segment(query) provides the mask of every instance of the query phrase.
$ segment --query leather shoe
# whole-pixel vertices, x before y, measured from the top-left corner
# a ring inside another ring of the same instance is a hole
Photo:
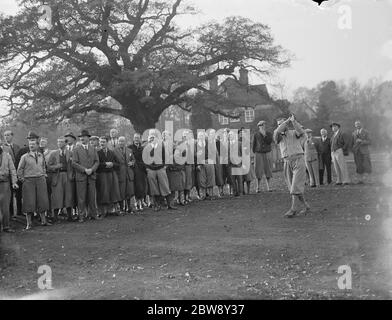
[[[296,211],[294,211],[290,209],[284,216],[286,218],[292,218],[296,215]]]

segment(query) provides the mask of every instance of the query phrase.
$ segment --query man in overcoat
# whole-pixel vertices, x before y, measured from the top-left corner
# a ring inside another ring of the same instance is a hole
[[[118,171],[117,171],[120,190],[121,201],[120,202],[120,211],[125,211],[126,209],[129,214],[133,212],[131,204],[131,200],[135,194],[135,189],[134,185],[135,175],[134,171],[135,159],[133,155],[132,150],[126,146],[126,138],[122,136],[118,140],[118,146],[114,150],[115,155],[118,159],[119,163]]]
[[[372,165],[371,163],[369,147],[371,143],[369,132],[362,127],[362,124],[358,119],[355,123],[355,130],[352,135],[353,135],[353,141],[352,149],[356,166],[356,172],[358,176],[358,184],[363,184],[366,177],[371,174],[372,170]]]
[[[53,151],[50,155],[47,165],[47,169],[51,176],[51,186],[52,190],[51,199],[51,204],[54,211],[54,221],[57,222],[58,216],[63,208],[66,208],[68,221],[73,221],[72,216],[72,209],[75,205],[75,201],[73,193],[73,186],[74,181],[72,164],[71,151],[66,149],[66,141],[65,137],[60,137],[57,141],[58,149]]]
[[[98,218],[97,212],[96,195],[96,171],[99,165],[99,161],[97,152],[94,147],[89,144],[89,139],[91,136],[87,130],[83,130],[79,136],[81,144],[74,148],[72,158],[72,165],[75,170],[75,174],[77,197],[78,208],[79,222],[84,222],[84,217],[87,215],[90,219],[94,220]],[[88,213],[86,212],[88,208]]]
[[[319,160],[319,175],[320,185],[324,185],[324,176],[325,170],[327,173],[327,183],[330,184],[332,183],[332,169],[331,164],[332,166],[331,149],[331,140],[328,136],[328,131],[325,129],[321,129],[320,133],[322,137],[317,141],[316,146],[318,152]]]
[[[6,130],[4,133],[4,142],[3,149],[10,154],[15,168],[19,167],[18,166],[17,156],[20,150],[20,146],[13,142],[14,135],[11,130]],[[10,206],[9,211],[11,215],[22,215],[22,185],[18,180],[18,189],[14,189],[10,184],[11,190]],[[17,204],[14,206],[14,201]]]

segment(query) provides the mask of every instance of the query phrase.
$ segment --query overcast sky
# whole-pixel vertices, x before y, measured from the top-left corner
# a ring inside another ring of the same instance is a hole
[[[222,20],[225,16],[240,15],[269,25],[277,42],[296,56],[290,68],[279,72],[276,79],[269,79],[268,82],[273,83],[284,82],[289,92],[300,86],[312,87],[324,80],[332,80],[349,79],[355,77],[364,82],[373,77],[392,80],[392,0],[330,0],[319,6],[311,0],[193,0],[193,2],[203,13],[199,16],[188,17],[180,23],[185,25],[202,23],[211,20]],[[350,6],[352,13],[352,29],[342,29],[337,26],[345,5]],[[17,9],[16,0],[1,0],[0,11],[7,14],[15,13]],[[263,81],[254,77],[250,79],[254,83]]]

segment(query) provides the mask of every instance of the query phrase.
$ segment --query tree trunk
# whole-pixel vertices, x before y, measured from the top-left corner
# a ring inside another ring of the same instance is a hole
[[[161,113],[156,108],[148,107],[140,104],[138,105],[126,103],[122,103],[123,109],[123,116],[130,120],[136,132],[143,134],[146,130],[153,129],[158,121]]]
[[[155,126],[158,120],[155,121],[155,120],[151,118],[149,119],[144,117],[140,117],[132,118],[127,117],[131,122],[136,132],[142,134],[147,130],[155,128]]]

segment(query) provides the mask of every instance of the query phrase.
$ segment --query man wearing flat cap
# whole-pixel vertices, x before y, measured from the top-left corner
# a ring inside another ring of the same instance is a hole
[[[89,139],[91,136],[87,130],[83,130],[79,136],[81,144],[74,148],[72,158],[72,165],[76,172],[75,177],[76,182],[77,200],[79,212],[79,222],[83,222],[86,215],[91,219],[94,220],[98,218],[97,214],[96,195],[96,171],[99,165],[99,160],[97,152],[94,147],[89,144]]]
[[[369,132],[362,127],[361,121],[357,120],[355,123],[355,130],[352,135],[353,135],[352,146],[353,153],[356,166],[356,170],[358,177],[358,184],[363,184],[366,177],[371,174],[372,170],[369,147],[371,143]]]
[[[99,144],[100,137],[96,136],[91,136],[89,140],[89,142],[97,151],[97,152],[101,149],[100,146],[100,142]]]
[[[320,187],[319,174],[319,161],[317,147],[317,141],[313,138],[311,129],[305,129],[306,136],[306,140],[304,142],[305,161],[307,170],[309,175],[310,183],[311,188]]]
[[[348,140],[341,131],[341,125],[336,122],[332,122],[331,126],[333,133],[331,140],[331,154],[332,160],[337,177],[336,185],[350,185],[350,180],[347,165],[345,159],[345,155],[348,155],[348,150],[349,142]]]
[[[305,200],[304,196],[306,177],[306,169],[305,165],[304,152],[301,144],[301,140],[304,135],[304,131],[293,115],[286,120],[282,119],[278,119],[278,127],[274,132],[274,142],[279,145],[282,156],[284,160],[284,172],[288,188],[289,188],[292,199],[292,204],[290,209],[284,216],[288,218],[292,218],[298,214],[306,214],[311,208]],[[292,124],[294,130],[289,128],[289,124]],[[306,208],[300,210],[301,204]]]
[[[258,182],[257,192],[260,193],[262,188],[261,183],[264,176],[266,180],[267,191],[270,191],[270,187],[269,182],[272,176],[271,159],[271,152],[272,150],[271,145],[273,141],[273,136],[271,132],[267,131],[266,125],[267,125],[266,121],[260,121],[258,124],[258,132],[254,134],[253,145],[252,150],[255,155],[255,172]]]
[[[75,135],[71,132],[67,132],[64,136],[64,137],[66,140],[66,149],[69,151],[73,151],[77,139]]]
[[[72,166],[71,153],[72,152],[66,149],[66,141],[65,137],[59,137],[57,141],[58,149],[51,152],[47,165],[48,172],[51,172],[51,187],[52,191],[51,196],[51,203],[54,215],[54,222],[57,222],[58,216],[63,208],[66,208],[67,212],[68,221],[73,221],[72,216],[72,210],[75,206],[74,189],[74,172]]]

